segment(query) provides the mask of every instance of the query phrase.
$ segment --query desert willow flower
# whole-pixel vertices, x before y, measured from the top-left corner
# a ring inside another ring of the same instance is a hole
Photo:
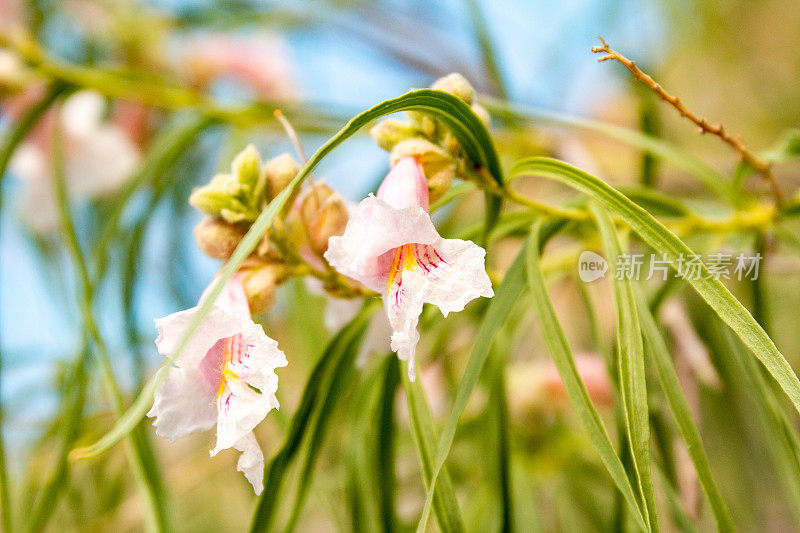
[[[209,453],[213,457],[221,450],[233,447],[242,452],[236,468],[243,473],[258,495],[263,489],[264,457],[252,431],[271,410],[279,407],[276,393],[278,382],[276,368],[286,366],[287,360],[275,341],[265,334],[262,327],[252,321],[246,293],[239,276],[235,275],[225,285],[210,311],[197,328],[173,365],[165,369],[167,376],[155,394],[154,405],[147,415],[155,418],[156,434],[174,440],[194,432],[208,430],[216,425],[217,434],[216,445]],[[155,320],[159,335],[155,342],[160,353],[168,357],[174,354],[188,327],[199,310],[199,306]],[[202,305],[214,283],[199,300]]]
[[[71,195],[83,198],[100,198],[117,191],[132,175],[141,160],[139,148],[132,139],[132,124],[106,120],[104,116],[106,103],[102,95],[94,91],[87,90],[78,92],[66,99],[60,110],[60,119],[64,136],[67,185]],[[53,233],[59,225],[52,182],[53,176],[50,160],[50,148],[54,115],[47,117],[42,127],[45,131],[38,131],[16,151],[11,162],[11,170],[26,183],[22,193],[21,216],[31,229],[40,234]]]
[[[480,296],[490,297],[494,294],[484,266],[485,250],[469,241],[439,237],[428,212],[428,189],[423,171],[416,158],[406,157],[397,161],[381,185],[376,196],[370,195],[355,208],[343,235],[331,237],[325,259],[339,272],[382,294],[392,331],[391,346],[401,359],[409,362],[409,377],[414,380],[414,354],[419,339],[418,322],[424,302],[436,305],[446,317],[449,312],[462,311],[468,302]]]

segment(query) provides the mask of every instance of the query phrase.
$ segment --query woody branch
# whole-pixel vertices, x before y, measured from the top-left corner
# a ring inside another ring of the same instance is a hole
[[[678,111],[681,116],[688,119],[698,126],[700,133],[709,133],[718,137],[738,152],[742,160],[764,177],[769,184],[777,205],[782,202],[782,195],[772,174],[770,164],[752,153],[738,136],[733,136],[726,132],[722,124],[711,125],[705,118],[700,117],[685,106],[678,97],[669,93],[649,75],[639,69],[635,61],[629,59],[613,49],[608,44],[602,37],[598,37],[603,46],[596,46],[591,49],[593,53],[606,53],[597,61],[615,60],[625,66],[633,75],[635,79],[643,83],[657,94],[660,98],[668,103]]]

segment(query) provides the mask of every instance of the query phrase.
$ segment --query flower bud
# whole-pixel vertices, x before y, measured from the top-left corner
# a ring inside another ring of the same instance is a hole
[[[232,174],[240,184],[249,187],[250,191],[255,191],[261,170],[261,161],[259,153],[253,144],[249,144],[246,148],[237,155],[234,159],[231,166]]]
[[[417,138],[400,142],[391,152],[390,159],[392,166],[404,157],[410,156],[415,158],[423,168],[428,188],[429,200],[431,204],[441,198],[451,185],[456,173],[456,161],[445,151],[440,147],[430,142]]]
[[[228,222],[233,223],[255,220],[258,214],[246,201],[251,189],[241,183],[233,176],[226,174],[219,174],[212,179],[210,183],[195,190],[189,198],[189,202],[193,207],[210,216],[221,218]]]
[[[269,199],[273,198],[282,191],[297,174],[300,170],[300,166],[294,158],[288,153],[284,153],[267,161],[263,167],[263,174],[266,181],[267,194]]]
[[[256,314],[267,310],[274,303],[277,286],[281,284],[288,277],[288,270],[284,265],[265,261],[257,258],[251,257],[246,260],[236,275],[242,284],[247,298],[251,313]]]
[[[472,110],[478,117],[484,125],[488,127],[491,122],[491,117],[487,109],[479,103],[475,102],[470,106]]]
[[[196,244],[204,254],[212,258],[224,260],[229,258],[247,231],[241,225],[229,223],[217,218],[207,218],[197,224],[194,229],[194,233]]]
[[[387,119],[379,122],[371,128],[370,134],[381,148],[387,151],[391,151],[394,146],[402,141],[420,134],[409,122],[398,119]]]
[[[327,251],[329,239],[334,236],[342,235],[349,219],[349,214],[344,200],[324,183],[315,183],[313,187],[306,193],[301,202],[301,219],[305,228],[309,244],[314,253],[321,255]]]
[[[473,104],[474,94],[474,90],[470,83],[459,73],[452,73],[435,81],[431,87],[433,89],[443,91],[451,94],[457,97],[469,105]]]
[[[408,111],[407,114],[412,127],[426,137],[430,139],[436,139],[438,128],[437,122],[429,116],[421,112],[415,111]]]

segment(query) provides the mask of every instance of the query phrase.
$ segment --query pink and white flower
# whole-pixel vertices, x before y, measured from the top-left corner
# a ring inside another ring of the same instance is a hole
[[[139,165],[141,158],[140,148],[134,141],[134,124],[129,121],[108,120],[104,117],[106,105],[104,97],[95,91],[86,90],[75,93],[66,99],[60,109],[58,117],[54,114],[47,115],[41,125],[15,153],[10,163],[12,172],[26,184],[21,192],[21,216],[32,230],[41,234],[53,233],[58,227],[58,216],[53,184],[53,173],[50,154],[53,130],[57,117],[63,128],[67,187],[71,196],[83,198],[102,198],[116,191],[125,184]],[[19,110],[11,108],[12,114]]]
[[[252,431],[272,409],[279,407],[276,394],[278,379],[274,369],[286,366],[287,360],[275,341],[265,335],[262,327],[252,321],[245,292],[241,282],[234,276],[225,286],[208,314],[197,328],[173,366],[166,368],[167,376],[155,394],[154,405],[147,415],[155,418],[156,435],[174,440],[194,432],[207,430],[217,425],[216,447],[209,452],[212,457],[222,450],[232,447],[242,452],[237,465],[259,495],[263,489],[264,457]],[[168,357],[175,352],[183,336],[214,283],[201,297],[199,306],[155,320],[159,335],[155,342],[160,353]]]
[[[436,305],[446,317],[451,312],[462,311],[468,302],[480,296],[493,297],[492,285],[485,271],[485,250],[469,241],[439,237],[428,213],[428,191],[421,165],[412,157],[405,157],[396,162],[378,190],[377,196],[370,195],[356,207],[342,236],[331,237],[325,259],[339,272],[382,294],[392,331],[391,346],[401,359],[409,361],[409,376],[414,380],[414,356],[419,337],[417,326],[424,302]]]

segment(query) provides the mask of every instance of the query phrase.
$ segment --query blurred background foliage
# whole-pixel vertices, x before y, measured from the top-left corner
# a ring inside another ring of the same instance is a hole
[[[701,115],[742,136],[756,152],[776,146],[786,130],[800,126],[800,4],[791,0],[600,1],[440,0],[264,2],[198,0],[106,1],[0,0],[0,34],[9,37],[22,25],[47,54],[90,80],[94,69],[115,73],[113,80],[132,80],[133,91],[97,82],[107,98],[103,117],[124,128],[141,159],[162,132],[191,118],[182,99],[188,95],[210,95],[222,118],[185,145],[172,166],[134,188],[94,287],[97,315],[127,404],[160,362],[153,345],[152,319],[193,305],[220,265],[197,252],[191,233],[200,216],[186,204],[192,188],[205,182],[250,141],[270,157],[292,148],[271,110],[274,104],[285,110],[310,154],[356,112],[454,71],[463,73],[484,96],[638,129],[664,139],[731,176],[737,158],[717,137],[703,136],[616,65],[598,63],[589,50],[600,33]],[[73,268],[58,235],[40,224],[52,206],[31,192],[30,166],[13,160],[3,181],[0,220],[0,328],[3,428],[16,520],[22,523],[42,505],[49,510],[31,531],[140,531],[143,527],[142,511],[121,445],[96,460],[60,464],[64,449],[93,442],[110,428],[116,418],[101,389],[81,324]],[[498,449],[507,449],[519,531],[627,530],[633,522],[572,411],[548,354],[527,294],[499,333],[483,378],[461,421],[448,466],[468,531],[500,529]],[[662,310],[676,367],[703,437],[713,473],[738,527],[744,531],[794,531],[800,521],[800,489],[783,450],[775,451],[774,415],[751,392],[762,377],[701,301],[681,288]],[[376,490],[359,468],[384,446],[396,457],[393,476],[395,530],[409,530],[416,521],[426,496],[395,359],[370,352],[348,382],[346,400],[325,416],[333,417],[296,528],[301,531],[372,530],[382,523],[369,502]],[[719,214],[716,198],[683,171],[610,138],[542,118],[525,122],[494,116],[492,132],[506,167],[522,156],[553,155],[619,186],[648,182],[705,214]],[[239,531],[248,528],[255,499],[229,451],[210,461],[211,435],[196,435],[174,443],[155,438],[145,421],[168,498],[170,523],[177,531]],[[601,247],[595,236],[577,234],[556,240],[548,267],[550,292],[594,401],[614,438],[617,405],[601,358],[613,343],[614,313],[609,282],[585,287],[575,279],[575,250]],[[732,248],[770,250],[758,287],[731,282],[732,289],[754,312],[793,365],[800,349],[795,307],[800,298],[797,223],[787,222],[782,230],[787,238],[693,231],[682,236],[698,253]],[[333,305],[300,281],[282,287],[275,308],[258,318],[289,356],[289,366],[279,371],[281,408],[256,430],[268,461],[281,444],[310,371],[331,335],[324,322]],[[666,530],[693,529],[680,518],[691,515],[700,530],[713,530],[714,522],[660,393],[652,386],[651,419],[658,496]],[[447,321],[433,318],[421,345],[420,379],[437,422],[446,416],[487,302],[478,302]],[[335,151],[314,174],[354,201],[373,190],[388,168],[387,156],[364,134]],[[78,236],[89,254],[99,245],[120,192],[108,189],[84,194],[73,190]],[[460,198],[439,221],[443,235],[457,235],[476,226],[480,194]],[[1,100],[3,135],[10,131],[26,101],[42,94],[40,78]],[[513,235],[492,245],[491,272],[501,277],[522,242]],[[281,523],[288,521],[301,468],[296,463],[288,472],[278,505]],[[519,188],[533,198],[565,199],[563,187],[528,179]],[[797,164],[778,164],[773,171],[786,196],[800,185]],[[492,394],[508,399],[507,435],[495,428]],[[763,195],[768,189],[756,175],[745,181],[747,194]],[[388,409],[395,424],[388,438],[378,408]],[[387,401],[380,394],[383,379],[399,391]],[[498,371],[506,373],[506,391],[494,389]],[[90,380],[81,395],[75,379]],[[586,301],[598,310],[587,316]],[[45,488],[58,487],[48,500]]]

